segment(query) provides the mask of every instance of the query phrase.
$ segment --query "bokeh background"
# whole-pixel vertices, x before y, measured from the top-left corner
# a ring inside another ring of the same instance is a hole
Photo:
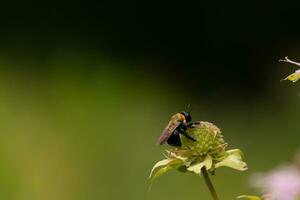
[[[283,63],[278,63],[278,59],[287,55],[292,59],[300,61],[300,50],[299,3],[264,1],[202,1],[195,3],[180,1],[163,2],[159,1],[45,1],[16,1],[2,2],[0,17],[0,155],[0,198],[8,200],[107,200],[124,199],[129,200],[174,199],[211,199],[202,178],[192,175],[185,175],[175,171],[162,176],[149,191],[148,175],[154,163],[163,158],[162,153],[166,147],[158,147],[155,142],[172,114],[183,110],[191,103],[193,119],[213,122],[221,128],[230,148],[239,148],[244,151],[249,167],[248,172],[239,172],[229,169],[219,169],[213,181],[221,199],[232,199],[241,194],[256,193],[248,186],[248,178],[252,173],[265,171],[283,162],[289,162],[300,145],[299,131],[300,101],[300,88],[298,83],[280,82],[282,78],[294,72],[295,66]]]

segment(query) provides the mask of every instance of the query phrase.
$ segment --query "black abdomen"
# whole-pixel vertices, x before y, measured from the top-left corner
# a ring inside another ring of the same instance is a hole
[[[169,138],[168,137],[167,143],[172,146],[180,147],[181,146],[181,142],[179,132],[175,130],[174,133],[173,132]]]

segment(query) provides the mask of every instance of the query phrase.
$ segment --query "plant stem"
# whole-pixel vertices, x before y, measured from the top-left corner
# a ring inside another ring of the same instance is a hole
[[[219,200],[219,199],[212,183],[209,177],[208,173],[206,169],[206,167],[202,167],[201,170],[206,184],[213,198],[213,200]]]

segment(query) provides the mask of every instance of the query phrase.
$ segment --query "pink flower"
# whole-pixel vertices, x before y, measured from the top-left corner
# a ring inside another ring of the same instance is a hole
[[[270,196],[274,197],[274,199],[279,200],[297,200],[300,196],[300,174],[299,169],[298,169],[294,166],[284,166],[286,167],[281,167],[274,170],[268,173],[264,174],[259,174],[254,177],[253,178],[252,184],[256,187],[261,188],[262,192],[270,194]]]

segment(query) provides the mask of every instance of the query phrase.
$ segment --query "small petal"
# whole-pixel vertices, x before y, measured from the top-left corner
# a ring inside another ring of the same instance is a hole
[[[201,168],[206,167],[207,171],[208,170],[212,167],[212,158],[208,155],[207,155],[204,161],[198,163],[191,166],[187,168],[187,170],[195,173],[200,175],[201,171]]]
[[[295,73],[294,73],[290,75],[284,79],[282,80],[289,80],[293,82],[297,82],[299,80],[300,76],[300,70],[296,70]]]
[[[262,200],[260,197],[248,195],[241,195],[236,198],[238,199],[242,199],[255,200]]]
[[[154,180],[160,176],[168,171],[173,169],[173,167],[169,165],[164,167],[163,167],[158,170],[151,178],[151,185],[154,181]]]
[[[183,164],[183,161],[182,161],[178,159],[165,159],[156,163],[153,167],[149,176],[149,177],[152,181],[158,177],[159,176],[163,174],[171,169],[178,167]],[[154,170],[161,167],[163,167],[160,169],[153,175]]]
[[[150,173],[149,177],[150,179],[152,175],[154,170],[157,168],[168,165],[173,159],[166,159],[162,160],[156,163],[153,167]]]
[[[244,171],[248,169],[247,166],[247,165],[243,160],[243,154],[241,150],[237,149],[232,149],[234,150],[230,150],[226,151],[228,155],[221,161],[215,164],[215,168],[217,168],[223,166],[229,167],[237,170]]]

